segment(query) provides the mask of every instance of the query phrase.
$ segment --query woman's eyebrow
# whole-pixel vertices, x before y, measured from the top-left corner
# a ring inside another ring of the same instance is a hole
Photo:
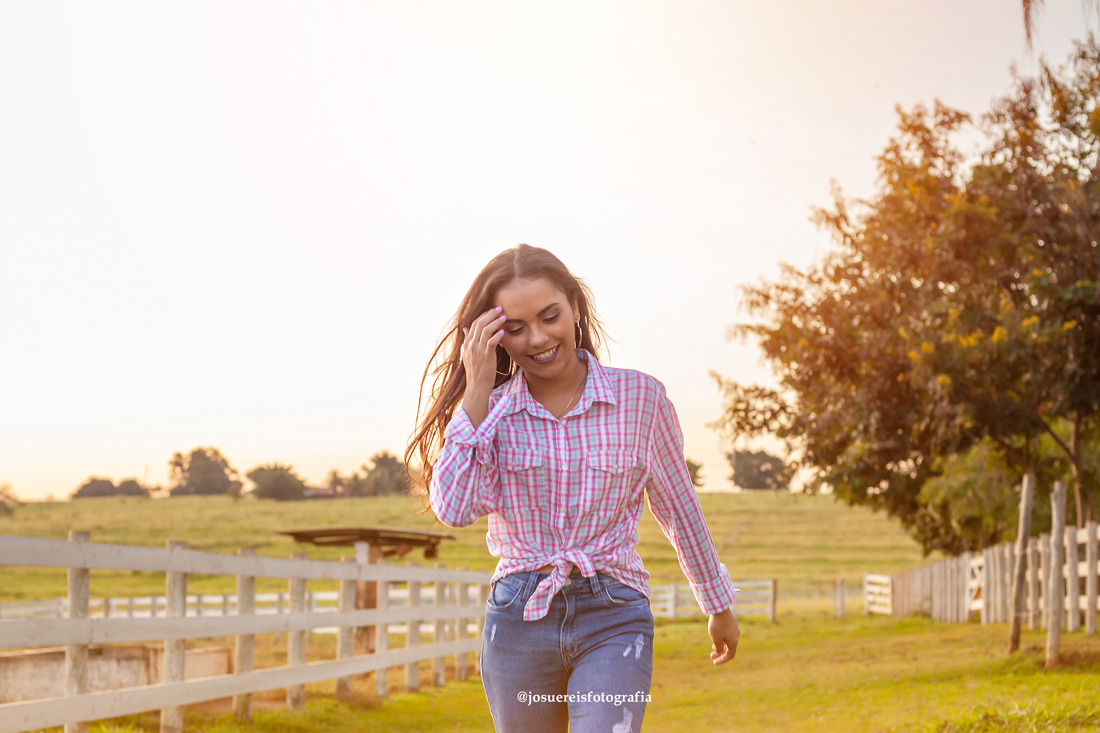
[[[544,316],[547,312],[556,307],[559,306],[559,302],[554,302],[545,307],[536,314],[539,318],[540,317]],[[523,323],[522,319],[509,318],[505,320],[505,324],[510,323]]]

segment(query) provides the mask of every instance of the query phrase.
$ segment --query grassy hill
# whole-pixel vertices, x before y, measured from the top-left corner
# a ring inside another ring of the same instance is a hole
[[[283,557],[305,551],[314,559],[336,559],[350,553],[350,548],[322,548],[298,544],[277,532],[292,529],[380,525],[450,532],[457,540],[443,543],[438,560],[425,561],[419,551],[395,562],[439,562],[449,566],[491,571],[496,562],[485,547],[486,518],[462,530],[443,527],[429,514],[419,514],[420,505],[406,496],[283,503],[250,499],[234,501],[226,497],[188,497],[175,499],[108,498],[23,504],[11,516],[0,516],[0,534],[65,539],[70,530],[88,531],[93,542],[163,547],[168,539],[187,541],[193,549],[231,553],[241,547],[256,546],[258,554]],[[699,499],[721,557],[735,580],[778,578],[781,590],[796,584],[831,584],[843,577],[850,586],[859,585],[863,572],[888,572],[922,563],[919,547],[892,520],[869,511],[837,503],[830,497],[755,492],[738,494],[701,494]],[[65,572],[47,568],[0,568],[0,602],[43,599],[65,595]],[[639,551],[655,583],[686,583],[671,546],[648,510],[639,528]],[[93,596],[163,593],[163,579],[152,573],[96,571],[92,576]],[[232,592],[232,578],[196,577],[188,583],[195,592]],[[260,590],[284,590],[280,582],[260,580]]]

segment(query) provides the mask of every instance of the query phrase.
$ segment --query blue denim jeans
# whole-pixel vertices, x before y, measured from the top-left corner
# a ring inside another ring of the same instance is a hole
[[[547,616],[536,621],[523,621],[523,607],[546,573],[534,571],[513,574],[494,582],[487,602],[481,661],[482,680],[497,733],[590,733],[639,733],[652,678],[653,618],[646,595],[603,573],[585,579],[575,567],[569,581],[553,599]]]

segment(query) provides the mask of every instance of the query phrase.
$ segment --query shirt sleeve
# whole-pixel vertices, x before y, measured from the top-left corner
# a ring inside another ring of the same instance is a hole
[[[675,550],[681,567],[701,609],[708,614],[720,613],[734,605],[735,594],[727,569],[720,561],[690,478],[683,452],[683,436],[674,408],[666,395],[663,387],[659,387],[649,458],[650,477],[647,492],[650,508],[659,525]]]
[[[444,445],[434,466],[432,479],[429,489],[429,503],[438,520],[445,525],[453,527],[465,527],[476,521],[479,517],[498,511],[496,500],[499,494],[499,476],[494,445],[497,426],[504,412],[505,398],[497,401],[481,424],[475,429],[464,409],[459,407],[444,432]]]

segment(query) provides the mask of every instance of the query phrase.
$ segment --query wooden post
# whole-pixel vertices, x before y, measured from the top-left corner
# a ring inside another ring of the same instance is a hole
[[[372,609],[378,607],[378,583],[374,581],[359,581],[356,586],[357,590],[356,605],[357,609]],[[355,655],[362,655],[374,653],[376,647],[375,639],[377,634],[376,626],[358,627],[356,634]],[[363,565],[371,565],[380,564],[383,557],[381,547],[372,545],[366,542],[356,542],[354,546],[356,560]]]
[[[376,581],[377,593],[377,608],[383,612],[389,608],[389,596],[390,584],[388,580]],[[379,653],[388,652],[388,625],[385,621],[376,626],[375,650]],[[382,668],[375,671],[376,694],[383,699],[387,694],[387,668]],[[385,561],[380,559],[377,565],[386,565]]]
[[[1048,589],[1048,622],[1045,665],[1048,669],[1056,667],[1059,663],[1061,631],[1064,620],[1064,606],[1065,592],[1063,581],[1065,518],[1066,485],[1060,481],[1055,483],[1051,498],[1052,506],[1052,522],[1050,552],[1050,571]]]
[[[420,646],[420,630],[421,622],[418,617],[419,610],[421,603],[421,581],[410,580],[408,584],[408,606],[410,611],[407,623],[408,629],[406,647],[413,648]],[[415,692],[419,690],[419,663],[414,661],[406,664],[406,689],[410,692]],[[419,567],[418,563],[410,562],[409,567]]]
[[[845,616],[845,580],[842,578],[837,581],[836,590],[836,615],[838,619],[843,619]]]
[[[1075,524],[1066,526],[1065,533],[1065,549],[1066,553],[1065,572],[1067,593],[1066,597],[1067,613],[1066,631],[1072,633],[1080,631],[1080,596],[1079,573],[1079,560],[1077,536],[1077,528]]]
[[[1087,571],[1086,580],[1086,634],[1097,634],[1098,600],[1098,583],[1100,572],[1100,546],[1098,544],[1098,525],[1096,521],[1091,521],[1086,528],[1086,567]]]
[[[127,603],[127,615],[130,619],[134,617],[135,607],[135,600],[133,596],[129,596]]]
[[[168,571],[166,575],[166,617],[186,617],[187,587],[187,574],[179,571]],[[186,642],[183,638],[164,641],[164,682],[182,682],[185,678],[185,664]],[[160,722],[161,733],[183,733],[183,707],[173,706],[161,709]],[[169,540],[167,546],[170,551],[181,551],[187,548],[187,542]]]
[[[1028,540],[1030,535],[1031,513],[1034,494],[1035,476],[1029,473],[1023,477],[1018,522],[1018,531],[1015,546],[1015,564],[1012,580],[1012,589],[1011,593],[1012,605],[1009,653],[1015,652],[1019,649],[1022,619],[1026,612],[1027,590],[1026,581]]]
[[[456,680],[467,680],[469,664],[468,653],[463,652],[456,655]],[[461,582],[456,584],[456,590],[457,600],[456,605],[460,610],[468,606],[468,583]],[[464,641],[469,638],[468,619],[461,615],[456,621],[456,627],[455,634],[456,640]],[[463,566],[458,568],[459,571],[467,571],[467,567]]]
[[[1027,556],[1027,581],[1028,603],[1028,630],[1036,630],[1040,628],[1041,612],[1041,604],[1042,600],[1039,567],[1039,539],[1031,536],[1028,541]]]
[[[350,659],[354,654],[354,647],[355,627],[345,626],[339,628],[337,644],[337,659]],[[348,612],[355,609],[356,601],[356,580],[341,580],[340,584],[338,604],[339,612]],[[351,677],[344,676],[337,679],[336,686],[336,692],[337,698],[345,701],[350,699],[352,695]],[[343,557],[342,562],[356,564],[356,557]]]
[[[88,646],[72,644],[66,646],[65,667],[66,672],[65,691],[66,696],[79,696],[87,691]],[[69,567],[68,572],[68,596],[69,618],[85,618],[89,617],[90,595],[90,574],[87,568]],[[65,733],[87,733],[87,724],[83,722],[65,724],[64,729]],[[73,543],[87,543],[90,538],[89,533],[70,531],[69,541]]]
[[[987,547],[982,551],[983,559],[981,578],[982,607],[981,608],[981,624],[986,625],[992,622],[993,605],[992,598],[993,594],[992,585],[992,580],[995,576],[993,566],[993,559],[991,549]]]
[[[435,607],[440,608],[446,606],[446,583],[442,580],[444,565],[436,563],[435,568],[437,572],[435,583]],[[442,687],[445,683],[445,657],[438,656],[433,659],[433,686]],[[434,625],[433,644],[438,645],[445,641],[446,622],[442,619],[437,619]]]
[[[246,674],[253,671],[254,659],[254,635],[247,634],[235,636],[235,661],[234,670],[236,674]],[[236,583],[237,606],[236,615],[255,615],[255,578],[251,576],[237,576]],[[252,720],[250,694],[234,695],[234,717],[237,722],[249,724]],[[239,548],[237,555],[251,558],[256,554],[254,548]]]
[[[778,590],[776,578],[771,580],[770,598],[769,620],[774,623],[776,621],[777,611],[777,600]]]
[[[288,632],[288,667],[301,666],[305,664],[305,654],[306,634],[305,630],[295,630]],[[305,613],[306,591],[307,582],[305,578],[294,577],[289,579],[288,585],[290,610],[290,614],[301,614]],[[305,697],[305,689],[303,684],[289,686],[286,690],[286,703],[289,710],[299,710],[304,707]],[[304,560],[309,558],[303,553],[292,553],[291,560]]]
[[[1039,537],[1041,601],[1041,628],[1045,629],[1049,627],[1050,566],[1050,534],[1042,533]]]

